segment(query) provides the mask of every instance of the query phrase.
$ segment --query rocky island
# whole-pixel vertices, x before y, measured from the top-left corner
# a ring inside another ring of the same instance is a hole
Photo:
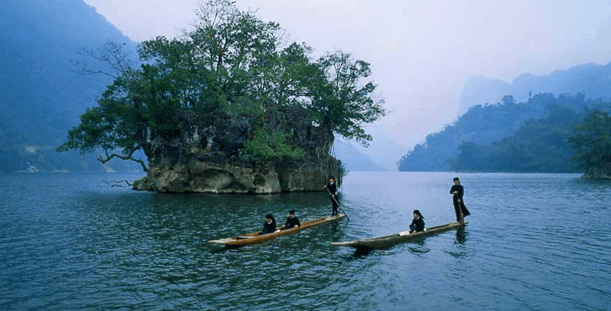
[[[195,28],[172,40],[161,37],[139,43],[138,60],[131,59],[118,43],[110,42],[89,56],[116,71],[108,74],[116,78],[93,107],[80,116],[81,123],[69,131],[67,140],[57,151],[79,150],[83,153],[103,150],[103,155],[98,160],[103,163],[116,159],[137,161],[148,175],[134,183],[134,189],[165,192],[240,193],[264,194],[295,191],[321,191],[329,175],[341,182],[342,164],[328,153],[337,135],[366,144],[372,139],[363,129],[364,124],[373,122],[384,116],[383,101],[375,92],[377,86],[367,78],[371,75],[369,62],[353,59],[350,54],[340,51],[325,54],[317,59],[312,58],[312,49],[304,43],[288,42],[278,23],[260,21],[252,11],[240,11],[233,1],[213,0],[199,6]],[[140,150],[146,156],[146,160],[136,157]],[[88,68],[81,68],[86,72],[96,73]]]
[[[134,183],[134,189],[164,192],[242,193],[266,194],[284,192],[307,191],[325,191],[322,187],[329,176],[337,176],[341,179],[340,161],[330,156],[329,152],[334,140],[334,136],[329,128],[313,125],[307,118],[305,109],[294,108],[282,113],[270,113],[270,117],[276,121],[277,130],[290,132],[289,146],[298,146],[305,154],[297,160],[284,157],[266,161],[253,161],[244,155],[244,143],[248,141],[253,126],[251,118],[233,118],[226,116],[223,121],[217,120],[216,125],[195,124],[181,132],[180,135],[169,140],[153,132],[149,132],[142,147],[147,156],[150,167],[147,172],[147,176]]]

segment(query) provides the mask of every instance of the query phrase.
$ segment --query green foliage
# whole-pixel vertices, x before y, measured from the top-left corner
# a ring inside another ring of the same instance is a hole
[[[177,138],[186,127],[184,115],[213,125],[220,116],[245,116],[255,124],[269,123],[267,112],[281,112],[291,107],[308,109],[312,121],[343,136],[365,142],[372,138],[363,131],[363,124],[375,121],[385,114],[381,99],[374,99],[375,84],[361,81],[372,74],[367,62],[352,59],[349,54],[338,52],[324,56],[315,62],[310,59],[312,48],[298,43],[284,44],[282,30],[277,23],[260,21],[251,11],[240,11],[232,0],[211,0],[202,5],[197,12],[198,24],[182,38],[169,40],[163,37],[141,43],[139,47],[140,67],[135,69],[121,58],[122,53],[115,44],[104,54],[112,57],[96,57],[106,61],[115,60],[111,67],[117,69],[116,78],[103,94],[96,107],[84,113],[79,126],[69,131],[68,141],[57,149],[63,151],[78,149],[87,152],[101,146],[105,151],[120,150],[116,157],[129,159],[135,149],[142,147],[146,132],[158,133],[167,139]],[[244,143],[246,154],[267,159],[304,157],[304,150],[286,145],[290,135],[281,130],[258,129],[251,133],[252,140]]]
[[[212,0],[201,6],[197,12],[199,22],[195,30],[188,33],[186,40],[192,43],[193,47],[192,54],[198,67],[208,73],[206,87],[219,95],[215,98],[219,99],[217,103],[220,108],[231,109],[234,105],[241,106],[264,106],[267,93],[273,88],[273,80],[279,67],[279,44],[280,28],[278,24],[272,22],[266,23],[255,17],[253,12],[239,10],[233,1],[221,0]]]
[[[281,131],[275,131],[271,133],[262,128],[253,132],[254,136],[253,139],[244,143],[245,151],[256,158],[271,159],[276,159],[285,157],[293,159],[297,159],[302,158],[305,154],[302,149],[290,146],[286,144],[287,140],[291,137],[291,134]]]
[[[341,179],[347,175],[347,170],[343,163],[339,166],[337,177]]]
[[[607,112],[603,112],[598,110],[594,110],[584,118],[582,122],[575,128],[574,135],[569,138],[569,142],[576,152],[573,158],[577,163],[579,167],[587,171],[593,169],[606,170],[611,163],[611,118]]]
[[[354,139],[365,145],[373,138],[366,134],[362,126],[366,123],[372,123],[385,115],[387,111],[382,108],[383,99],[375,97],[376,86],[372,81],[365,82],[361,81],[371,75],[370,64],[361,60],[355,60],[347,53],[338,51],[324,55],[318,60],[317,65],[318,72],[314,76],[309,85],[311,101],[308,107],[316,122],[325,126],[330,126],[333,131],[348,139]]]
[[[400,170],[417,171],[444,171],[448,170],[502,172],[568,172],[573,170],[571,158],[575,152],[569,143],[569,138],[573,133],[573,129],[583,117],[589,107],[601,107],[609,109],[609,103],[598,100],[585,100],[581,93],[574,96],[562,95],[556,97],[552,94],[537,94],[525,103],[516,103],[511,96],[505,96],[499,104],[473,107],[456,122],[440,132],[427,136],[425,144],[418,145],[400,160]]]
[[[106,159],[101,157],[99,159],[103,164],[115,157],[125,160],[131,160],[141,164],[142,167],[146,172],[147,168],[143,160],[134,157],[134,153],[140,149],[142,128],[142,118],[138,110],[128,103],[123,99],[117,99],[110,96],[104,96],[99,102],[98,106],[89,109],[80,117],[81,123],[76,127],[71,129],[68,134],[68,140],[56,149],[59,153],[75,149],[81,150],[81,154],[87,152],[91,152],[99,148],[103,149],[106,155]],[[115,89],[113,84],[104,95],[112,94]],[[111,153],[115,150],[119,150],[119,154]]]
[[[571,172],[571,166],[570,157],[574,154],[567,141],[574,125],[578,122],[580,115],[572,109],[556,106],[551,106],[545,118],[528,120],[512,135],[490,145],[476,144],[472,142],[465,142],[459,147],[460,153],[456,160],[452,162],[452,168],[461,171],[526,172]]]
[[[529,118],[539,118],[544,113],[538,108],[549,98],[548,94],[539,94],[531,99],[528,104],[518,104],[510,97],[505,97],[502,102],[494,105],[478,105],[472,107],[453,124],[445,127],[441,132],[428,135],[425,143],[417,146],[400,160],[399,170],[406,171],[445,171],[452,170],[452,162],[460,153],[460,147],[463,142],[472,142],[476,144],[489,145],[496,141],[500,140],[516,131],[522,122]]]

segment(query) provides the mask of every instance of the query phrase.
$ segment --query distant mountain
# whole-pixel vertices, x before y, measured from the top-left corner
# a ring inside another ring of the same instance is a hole
[[[399,147],[388,135],[383,125],[380,123],[369,127],[365,130],[372,136],[373,140],[369,143],[367,147],[364,146],[359,143],[352,144],[352,146],[372,160],[380,168],[387,171],[396,171],[398,167],[398,159],[403,155],[404,155],[407,149]]]
[[[334,152],[335,157],[341,161],[344,168],[348,171],[378,171],[383,169],[379,167],[368,157],[362,153],[356,148],[348,143],[336,139],[334,143],[332,151]]]
[[[473,77],[468,80],[464,86],[459,105],[459,115],[465,114],[471,106],[497,103],[504,95],[511,95],[518,102],[526,102],[531,95],[542,93],[567,94],[584,94],[589,98],[611,98],[611,63],[606,65],[599,65],[590,63],[573,67],[566,70],[558,70],[549,75],[537,76],[528,73],[518,76],[510,84],[499,79],[494,79],[482,76]]]
[[[533,95],[527,102],[517,103],[512,96],[504,96],[499,104],[473,106],[455,122],[440,132],[428,135],[425,143],[420,144],[401,158],[399,171],[453,171],[520,172],[568,172],[572,170],[571,158],[573,151],[567,140],[574,134],[575,126],[594,109],[602,111],[611,111],[610,101],[586,99],[583,94],[556,96],[550,93]]]
[[[80,0],[2,0],[0,7],[0,172],[27,171],[93,171],[138,168],[119,161],[108,166],[103,166],[95,160],[95,155],[80,156],[77,152],[58,154],[53,150],[65,140],[69,129],[79,123],[79,116],[89,107],[94,106],[95,100],[112,80],[105,75],[84,75],[77,72],[74,60],[93,61],[83,56],[82,49],[96,50],[110,40],[123,44],[126,49],[135,51],[136,43],[131,41],[91,7]]]

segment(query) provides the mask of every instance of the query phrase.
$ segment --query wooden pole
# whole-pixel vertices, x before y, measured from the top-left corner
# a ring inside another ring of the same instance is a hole
[[[347,219],[350,220],[350,219],[347,214],[343,209],[341,204],[338,202],[330,191],[325,184],[325,188],[331,197],[334,202],[338,204],[339,209],[345,214]]]
[[[462,225],[464,225],[464,215],[462,209],[462,200],[457,196],[459,195],[455,194],[457,198],[459,213],[459,223]]]

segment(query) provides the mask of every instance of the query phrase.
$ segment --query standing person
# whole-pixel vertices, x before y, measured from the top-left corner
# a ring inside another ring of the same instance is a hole
[[[276,221],[274,217],[271,213],[265,215],[265,221],[263,225],[263,229],[260,233],[260,235],[262,235],[275,232],[276,230]]]
[[[337,215],[338,215],[339,199],[337,195],[337,189],[336,184],[334,180],[334,177],[330,176],[328,180],[328,184],[325,187],[329,192],[332,205],[332,216]]]
[[[284,228],[285,229],[290,229],[294,227],[300,228],[300,222],[298,218],[298,217],[295,216],[295,210],[293,209],[289,211],[289,215],[290,214],[285,223]]]
[[[410,229],[410,233],[425,231],[425,225],[424,218],[420,212],[420,211],[416,209],[416,210],[413,211],[413,218],[412,222],[409,227]]]
[[[455,210],[457,222],[464,223],[464,217],[470,215],[470,213],[465,205],[463,200],[464,190],[463,186],[461,185],[458,177],[453,178],[454,184],[451,188],[449,193],[453,195],[453,203]]]

